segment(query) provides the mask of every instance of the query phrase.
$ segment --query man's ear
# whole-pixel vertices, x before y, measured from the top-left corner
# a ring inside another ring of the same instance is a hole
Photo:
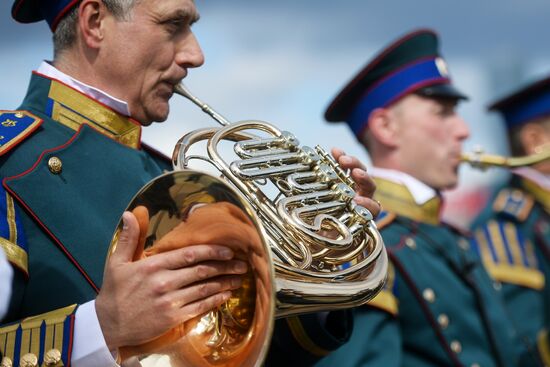
[[[543,146],[549,144],[548,134],[543,123],[531,122],[524,125],[521,129],[519,133],[520,140],[523,147],[527,155],[539,153]]]
[[[371,134],[380,144],[393,148],[397,146],[398,140],[398,128],[396,119],[392,110],[387,108],[377,108],[371,112],[368,122],[369,130]]]
[[[94,49],[98,48],[104,37],[102,24],[108,11],[101,0],[83,0],[79,6],[79,16],[78,27],[82,37],[82,41],[89,47]]]

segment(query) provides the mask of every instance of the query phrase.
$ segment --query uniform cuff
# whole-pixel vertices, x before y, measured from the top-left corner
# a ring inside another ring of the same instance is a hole
[[[71,362],[72,367],[104,367],[119,366],[107,346],[99,323],[95,308],[95,300],[81,305],[77,308],[75,320],[73,348]]]
[[[11,293],[13,273],[11,266],[7,260],[5,255],[0,245],[0,321],[4,317],[7,311],[9,304]]]

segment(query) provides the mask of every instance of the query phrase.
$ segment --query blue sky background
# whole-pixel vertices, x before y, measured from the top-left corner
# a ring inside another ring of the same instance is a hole
[[[417,0],[413,1],[397,0],[372,1],[368,0],[308,0],[249,1],[196,0],[202,18],[194,28],[206,56],[206,63],[202,68],[191,71],[186,83],[195,94],[213,106],[231,120],[259,119],[271,122],[294,133],[305,145],[338,146],[368,162],[368,156],[343,124],[330,125],[323,121],[322,115],[327,105],[345,83],[383,47],[405,33],[419,27],[434,28],[441,36],[441,50],[449,65],[451,74],[457,86],[471,97],[471,101],[463,104],[459,110],[470,124],[472,135],[466,145],[466,150],[482,144],[488,152],[507,153],[502,143],[503,131],[499,117],[485,112],[487,103],[529,80],[550,74],[550,56],[548,24],[550,2],[543,0],[489,0],[475,1]],[[31,70],[35,69],[43,59],[51,59],[50,33],[46,24],[23,25],[15,23],[10,17],[11,0],[0,3],[0,34],[3,56],[0,60],[0,98],[3,109],[15,109],[24,95]],[[167,122],[145,129],[144,139],[169,155],[178,138],[190,129],[215,123],[186,101],[174,96],[171,116]],[[457,193],[469,192],[480,185],[487,186],[504,177],[495,170],[483,174],[464,169],[462,173],[463,183]],[[457,222],[462,214],[457,210]]]

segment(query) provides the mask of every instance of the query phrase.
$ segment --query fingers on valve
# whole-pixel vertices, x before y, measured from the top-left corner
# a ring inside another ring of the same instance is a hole
[[[360,196],[356,196],[354,200],[357,204],[364,207],[370,211],[374,218],[375,218],[380,214],[381,210],[381,205],[379,201],[374,200],[364,197]]]

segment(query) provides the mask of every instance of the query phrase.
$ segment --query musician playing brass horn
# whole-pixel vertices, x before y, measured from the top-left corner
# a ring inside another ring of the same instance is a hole
[[[516,325],[523,341],[532,345],[546,365],[550,365],[550,341],[548,334],[550,321],[550,78],[546,77],[521,88],[492,104],[489,110],[498,112],[502,115],[508,134],[512,159],[527,161],[529,157],[542,157],[529,166],[521,166],[513,168],[508,182],[497,189],[494,196],[473,224],[475,239],[474,244],[489,273],[496,283],[510,308],[510,317]],[[521,365],[528,365],[530,356],[525,354]]]
[[[186,320],[224,303],[243,283],[250,265],[236,257],[236,251],[220,238],[214,243],[192,243],[183,249],[173,245],[187,236],[186,231],[178,227],[163,242],[163,251],[151,256],[136,255],[141,237],[139,217],[126,211],[116,248],[105,265],[105,258],[117,223],[130,199],[146,182],[172,168],[167,159],[141,142],[141,127],[166,120],[174,87],[194,68],[203,65],[204,57],[190,26],[200,18],[193,0],[51,0],[45,1],[15,0],[12,16],[22,24],[46,20],[53,34],[54,57],[52,62],[44,61],[32,75],[27,95],[18,110],[0,111],[0,177],[3,181],[0,190],[0,244],[6,251],[16,273],[8,315],[0,330],[0,352],[4,357],[1,366],[115,366],[120,347],[130,347],[147,342],[172,330]],[[275,338],[280,353],[293,353],[294,364],[302,366],[338,347],[345,339],[351,325],[346,312],[303,318],[300,335],[289,329],[284,320],[276,327]],[[342,169],[351,169],[356,185],[356,201],[377,215],[379,205],[371,200],[374,184],[356,159],[338,154]],[[169,215],[193,218],[206,207],[202,206],[184,213],[173,211]],[[237,234],[249,233],[249,223],[235,219]],[[216,218],[202,215],[202,222],[215,223]],[[219,228],[211,225],[207,234],[214,235]]]
[[[370,171],[377,184],[375,198],[381,201],[383,211],[377,222],[388,250],[390,268],[385,289],[367,305],[356,309],[354,329],[350,342],[320,362],[318,366],[412,367],[475,366],[511,367],[537,365],[520,363],[520,352],[528,352],[527,346],[521,342],[499,295],[469,244],[467,235],[445,223],[441,220],[442,191],[457,185],[462,145],[469,134],[469,127],[456,110],[457,104],[466,97],[454,85],[446,63],[440,54],[437,34],[431,30],[422,29],[407,34],[384,49],[356,74],[331,103],[324,115],[328,121],[345,121],[368,151],[374,166]]]

